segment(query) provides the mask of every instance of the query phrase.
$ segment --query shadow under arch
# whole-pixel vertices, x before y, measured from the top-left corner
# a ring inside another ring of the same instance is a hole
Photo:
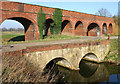
[[[63,62],[68,64],[69,63],[66,59],[61,57],[56,57],[58,58],[51,59],[47,64],[43,70],[44,72],[43,71],[42,75],[45,76],[47,75],[48,79],[47,77],[47,83],[48,83],[52,80],[54,80],[56,82],[62,81],[66,81],[67,80],[61,78],[65,77],[64,74],[66,73],[62,73],[59,68],[61,68],[57,66],[59,65],[56,63],[61,62]],[[63,67],[62,66],[62,68],[63,68]],[[64,69],[65,69],[65,68],[64,67]]]
[[[9,40],[8,41],[8,42],[13,41],[25,41],[25,35],[20,35],[22,36],[19,36],[12,38]]]
[[[59,64],[61,64],[57,62],[62,62],[62,64],[65,64],[62,66],[66,65],[70,65],[70,64],[65,58],[59,57],[57,58],[55,58],[49,61],[43,70],[44,71],[43,74],[45,74],[52,71],[52,69],[53,71],[55,67],[56,68],[57,63]]]
[[[25,32],[26,34],[26,32],[31,25],[33,25],[32,21],[29,20],[29,19],[22,17],[13,17],[11,18],[7,18],[11,20],[15,20],[21,23],[24,27]]]
[[[77,21],[76,26],[75,24],[75,29],[79,29],[83,28],[83,23],[81,21]]]
[[[79,71],[80,75],[84,77],[84,78],[88,78],[92,76],[93,74],[94,76],[94,74],[98,68],[98,64],[94,62],[90,61],[86,61],[84,58],[90,57],[88,58],[92,57],[90,58],[94,59],[92,58],[97,59],[96,55],[92,53],[89,53],[85,55],[81,60],[79,64],[80,71],[79,69]]]
[[[53,25],[50,25],[54,22],[53,19],[49,18],[47,20],[46,18],[44,25],[45,25],[43,31],[44,29],[44,36],[43,34],[44,37],[47,36],[50,31],[48,31],[50,28],[51,26],[53,29]]]
[[[25,33],[25,36],[18,36],[18,37],[12,38],[9,41],[26,41],[26,40],[34,40],[35,39],[35,36],[34,33],[35,33],[35,26],[34,23],[28,19],[23,17],[12,17],[5,20],[14,20],[22,24],[24,28],[24,33]],[[29,33],[27,33],[27,30],[31,30],[31,31],[29,31]],[[28,35],[28,34],[30,34]],[[20,38],[20,39],[19,38]],[[23,39],[24,38],[24,39]]]
[[[86,32],[87,36],[100,36],[100,31],[101,33],[99,25],[96,23],[92,23],[88,26],[87,30],[87,34]]]
[[[105,22],[102,27],[102,34],[103,34],[107,35],[107,24]]]
[[[67,29],[72,28],[72,26],[69,20],[65,20],[62,22],[61,31],[62,32],[65,30],[63,29]]]
[[[112,23],[110,23],[108,29],[109,27],[109,34],[112,34],[113,32],[113,28]]]

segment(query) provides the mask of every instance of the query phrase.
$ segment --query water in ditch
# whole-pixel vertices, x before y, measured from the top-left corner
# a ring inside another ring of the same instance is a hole
[[[61,82],[65,84],[68,83],[86,83],[84,82],[91,83],[98,83],[102,84],[100,83],[106,84],[115,83],[120,84],[120,66],[116,66],[115,64],[105,63],[98,64],[96,63],[90,62],[83,60],[80,63],[79,68],[80,66],[80,70],[76,71],[73,71],[66,68],[60,66],[56,64],[53,64],[52,68],[47,72],[49,75],[48,80],[47,78],[48,83],[53,83],[51,82],[59,83]]]

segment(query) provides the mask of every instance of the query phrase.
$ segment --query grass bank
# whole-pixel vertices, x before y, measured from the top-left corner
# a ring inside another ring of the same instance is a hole
[[[50,41],[63,40],[75,39],[79,39],[82,37],[80,36],[75,36],[61,35],[51,35],[47,36],[43,39],[37,40],[28,41],[24,41],[25,39],[24,33],[22,32],[16,32],[12,31],[14,32],[3,32],[2,35],[2,43],[3,45],[14,44],[24,43],[37,42],[43,42]]]
[[[107,62],[113,63],[120,64],[120,62],[119,59],[120,61],[119,55],[119,51],[118,53],[119,48],[120,48],[118,44],[119,42],[119,40],[117,39],[111,39],[110,42],[110,49],[107,55],[104,60]]]
[[[24,36],[24,32],[14,31],[5,31],[7,32],[2,32],[2,43],[6,43],[7,42],[13,38],[21,36],[25,37]],[[21,39],[22,38],[17,38],[17,40]]]

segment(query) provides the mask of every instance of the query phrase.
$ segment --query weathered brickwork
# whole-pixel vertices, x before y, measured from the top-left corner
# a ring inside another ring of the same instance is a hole
[[[88,31],[88,27],[91,23],[94,23],[98,25],[100,29],[99,33],[101,34],[98,36],[102,36],[105,34],[101,31],[103,31],[103,24],[106,23],[107,25],[107,33],[113,34],[114,19],[112,18],[105,17],[99,16],[88,14],[72,11],[64,10],[63,11],[62,9],[63,15],[63,21],[62,26],[64,25],[62,33],[81,36],[97,36],[97,32],[93,30],[92,29],[94,29],[94,25],[93,28],[90,30]],[[2,14],[2,21],[0,22],[1,24],[4,20],[8,19],[12,19],[16,17],[23,18],[28,20],[28,22],[30,21],[33,25],[31,28],[29,25],[31,24],[27,25],[24,25],[21,20],[19,21],[24,27],[28,26],[28,29],[27,27],[26,29],[25,40],[36,40],[34,39],[38,40],[39,38],[39,33],[37,23],[37,14],[39,11],[41,7],[42,9],[46,15],[46,20],[50,18],[50,17],[53,18],[52,15],[55,10],[55,8],[52,8],[41,6],[28,4],[15,2],[2,2],[2,10],[1,8]],[[80,21],[81,23],[82,24],[77,24],[77,23]],[[80,27],[79,26],[79,25],[83,24],[82,25],[84,26]],[[77,29],[76,24],[78,25],[78,27]],[[17,21],[19,20],[15,19],[13,20],[17,20]],[[67,23],[64,21],[68,21]],[[87,35],[87,30],[88,32],[88,34]],[[47,33],[50,34],[50,32]],[[110,25],[111,24],[113,25]]]
[[[79,68],[79,64],[81,60],[82,59],[83,59],[85,55],[90,54],[95,54],[93,55],[89,55],[85,58],[87,59],[99,62],[102,62],[107,54],[109,50],[109,41],[107,40],[103,40],[105,41],[95,41],[81,42],[73,43],[57,44],[49,45],[35,46],[27,47],[24,49],[16,51],[6,52],[2,52],[2,57],[9,56],[7,55],[12,56],[22,56],[29,60],[29,61],[37,66],[38,66],[43,69],[44,69],[47,64],[51,61],[57,58],[61,58],[64,60],[62,60],[57,63],[63,66],[67,67],[71,69],[75,69],[75,70]]]

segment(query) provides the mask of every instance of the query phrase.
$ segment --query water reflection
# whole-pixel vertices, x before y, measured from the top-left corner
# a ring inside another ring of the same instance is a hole
[[[120,69],[120,66],[114,66],[116,65],[106,63],[98,64],[90,62],[89,62],[82,60],[79,66],[80,66],[80,70],[78,71],[72,71],[68,69],[62,67],[55,64],[51,71],[50,72],[48,80],[48,82],[54,82],[58,83],[60,82],[65,83],[82,82],[86,82],[97,83],[95,82],[100,83],[106,83],[106,84],[110,82],[120,82],[120,74],[118,70],[119,67]]]
[[[81,75],[86,78],[88,78],[92,76],[96,71],[98,67],[98,64],[90,62],[84,61],[86,60],[81,60],[80,65],[79,64],[80,70],[79,71],[80,75]]]

